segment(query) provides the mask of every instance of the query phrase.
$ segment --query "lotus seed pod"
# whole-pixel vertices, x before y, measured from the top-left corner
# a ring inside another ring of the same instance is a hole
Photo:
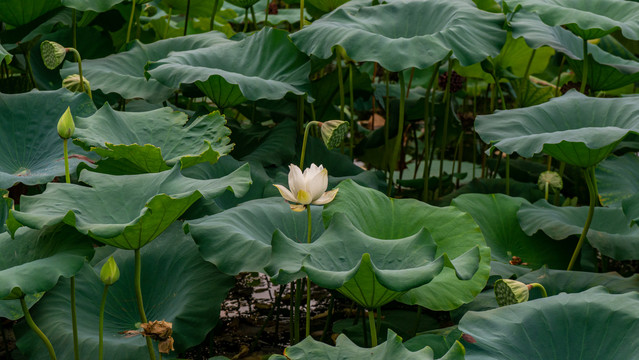
[[[73,74],[68,76],[63,80],[62,85],[65,88],[73,92],[82,92],[82,88],[80,84],[80,78],[79,74]],[[88,92],[90,88],[90,82],[85,78],[87,77],[83,77],[84,87],[84,89]]]
[[[538,185],[539,189],[543,191],[545,188],[545,183],[548,183],[549,187],[555,192],[560,191],[563,187],[563,181],[561,176],[557,172],[549,171],[545,171],[540,174],[538,181]]]
[[[508,279],[500,279],[495,282],[494,289],[497,302],[500,307],[503,306],[526,302],[529,298],[529,286],[519,281]]]
[[[64,113],[60,118],[57,125],[57,129],[59,136],[63,139],[69,139],[74,133],[75,127],[72,115],[69,106]]]
[[[320,124],[320,130],[322,138],[326,146],[329,150],[338,147],[342,142],[346,134],[348,133],[349,125],[346,121],[336,120],[330,120]]]
[[[102,282],[106,285],[113,285],[118,280],[120,276],[120,272],[118,267],[113,257],[109,257],[109,258],[102,267],[100,273],[100,277]]]
[[[41,51],[41,55],[44,63],[47,68],[52,70],[59,66],[64,60],[66,56],[67,51],[65,47],[55,42],[46,40],[41,43],[40,47]]]

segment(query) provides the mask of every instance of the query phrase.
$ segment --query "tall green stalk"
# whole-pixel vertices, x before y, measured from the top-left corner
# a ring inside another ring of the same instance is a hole
[[[342,62],[340,52],[339,50],[336,50],[336,61],[338,73],[338,80],[340,100],[340,120],[344,121],[345,117],[344,113],[345,103],[345,94],[343,80],[342,68],[341,64]]]
[[[86,92],[85,89],[83,76],[82,67],[82,60],[79,52],[74,48],[67,48],[68,51],[73,53],[76,60],[78,64],[78,68],[80,81],[80,86],[81,92]],[[90,90],[90,88],[88,92],[87,92],[91,99],[92,99],[92,94]]]
[[[375,319],[372,309],[368,310],[369,324],[371,336],[371,347],[376,347],[377,345],[377,331]]]
[[[580,92],[585,95],[586,86],[587,82],[588,68],[588,43],[586,39],[583,39],[583,67],[582,72],[583,70],[581,85]]]
[[[586,237],[591,224],[594,213],[594,211],[598,196],[595,181],[594,166],[589,167],[584,170],[584,175],[589,192],[590,203],[586,221],[580,237],[567,269],[569,271],[573,268],[575,264]]]
[[[106,302],[107,298],[108,290],[109,285],[105,285],[104,288],[101,302],[100,306],[99,317],[99,360],[103,360],[103,335],[104,315]]]
[[[215,18],[218,10],[219,0],[215,0],[214,3],[214,9],[213,7],[210,23],[210,31],[214,30],[214,28]]]
[[[304,23],[304,0],[300,0],[300,31],[303,27]]]
[[[24,297],[20,297],[20,302],[25,319],[28,325],[38,336],[44,343],[49,353],[50,359],[55,360],[57,359],[53,347],[51,343],[44,333],[38,327],[33,320],[31,316]]]
[[[184,29],[183,36],[186,36],[188,31],[188,24],[189,20],[190,6],[191,0],[187,0],[186,10],[185,19]]]
[[[129,42],[131,38],[130,36],[133,22],[135,14],[136,2],[136,0],[132,0],[132,5],[130,17],[128,25],[126,39],[126,43],[130,43]]]
[[[422,200],[427,203],[428,199],[428,187],[429,169],[428,162],[429,158],[430,136],[430,132],[431,128],[430,123],[430,104],[429,100],[431,92],[435,82],[435,80],[438,75],[438,70],[441,62],[437,62],[434,66],[434,70],[426,90],[425,100],[424,115],[424,144],[423,167],[424,165],[423,173],[424,189],[422,195]]]
[[[147,323],[148,321],[144,310],[142,294],[141,287],[141,260],[140,249],[135,249],[134,252],[135,265],[134,274],[134,283],[136,298],[138,309],[142,323]],[[145,337],[150,359],[155,360],[155,352],[153,346],[152,341],[150,337]]]
[[[394,173],[395,169],[399,156],[402,144],[403,134],[404,121],[405,103],[405,94],[406,90],[404,77],[402,72],[398,73],[400,88],[400,96],[399,117],[399,121],[395,145],[394,148],[390,164],[390,170],[389,181],[387,191],[387,195],[390,196],[392,191]]]
[[[350,102],[350,137],[349,141],[350,145],[350,154],[351,160],[355,157],[353,156],[354,144],[355,133],[354,118],[354,98],[353,75],[353,63],[349,61],[349,88],[350,92],[349,96]]]
[[[312,121],[307,124],[305,128],[304,133],[302,148],[300,162],[300,169],[304,170],[303,169],[303,168],[305,157],[307,141],[310,129],[313,126],[318,124],[320,123],[316,121]],[[310,232],[309,234],[309,240],[310,238]]]
[[[307,291],[306,314],[306,331],[305,333],[306,337],[310,337],[310,331],[311,309],[311,282],[309,277],[307,275],[306,279]],[[312,221],[311,212],[311,206],[310,203],[307,207],[307,217],[308,221],[307,234],[307,243],[310,244],[311,242]]]
[[[445,105],[444,122],[442,131],[442,135],[440,153],[440,164],[439,173],[438,192],[438,196],[442,196],[443,182],[443,166],[445,155],[447,132],[448,125],[450,114],[450,106],[451,100],[450,87],[452,75],[452,71],[453,63],[452,59],[448,59],[448,63],[447,78],[444,97],[445,97]]]

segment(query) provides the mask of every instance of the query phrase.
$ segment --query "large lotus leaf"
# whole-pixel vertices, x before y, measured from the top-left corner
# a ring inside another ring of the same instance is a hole
[[[542,234],[526,235],[520,227],[517,217],[517,212],[523,204],[530,205],[527,200],[500,194],[465,194],[453,199],[452,205],[470,214],[479,225],[486,240],[487,245],[491,248],[491,257],[499,262],[508,263],[516,256],[518,257],[531,268],[538,268],[545,264],[553,268],[565,268],[574,249],[574,243],[557,242]]]
[[[105,105],[93,115],[87,118],[77,118],[76,123],[75,139],[86,149],[90,148],[104,158],[124,159],[134,164],[140,172],[157,172],[167,170],[180,161],[182,169],[203,162],[215,163],[219,157],[228,153],[233,148],[228,137],[230,130],[225,127],[226,119],[218,111],[198,118],[186,126],[188,118],[185,113],[173,111],[170,107],[146,112],[118,112]]]
[[[536,14],[521,11],[516,14],[511,22],[513,37],[522,38],[533,48],[541,48],[549,46],[565,54],[571,67],[575,72],[577,77],[581,79],[581,72],[583,68],[583,40],[569,31],[559,26],[549,26],[543,23]],[[615,89],[639,80],[639,63],[614,55],[595,45],[588,42],[587,46],[590,59],[589,64],[588,85],[593,90],[606,90]]]
[[[497,55],[506,40],[506,32],[501,28],[505,20],[503,15],[491,13],[480,10],[470,1],[458,0],[453,1],[443,0],[420,1],[416,0],[398,0],[383,5],[367,6],[365,2],[360,2],[353,6],[351,2],[318,20],[291,36],[293,41],[305,53],[325,59],[331,56],[334,47],[339,45],[345,49],[349,57],[357,61],[374,61],[390,71],[399,71],[412,67],[422,69],[427,68],[451,55],[465,66],[480,62],[489,56]]]
[[[8,232],[0,234],[0,250],[3,255],[0,259],[0,300],[18,299],[25,294],[36,294],[50,289],[55,286],[60,277],[69,277],[74,275],[82,266],[86,259],[93,254],[93,249],[90,239],[67,226],[48,227],[41,230],[19,229],[13,240]]]
[[[619,295],[609,294],[602,286],[577,294],[563,294],[482,312],[468,312],[459,323],[459,329],[476,341],[467,345],[466,360],[491,359],[559,359],[563,360],[592,359],[630,359],[635,357],[639,344],[639,338],[631,335],[639,332],[639,296],[636,292]],[[620,336],[607,335],[607,332],[622,329]]]
[[[150,242],[170,225],[200,197],[211,198],[220,195],[230,188],[239,197],[246,192],[250,183],[249,168],[245,165],[232,173],[219,179],[199,180],[183,177],[177,165],[171,170],[158,173],[119,176],[83,171],[80,176],[80,181],[92,186],[88,187],[71,184],[52,183],[48,185],[46,191],[39,195],[21,197],[21,210],[11,213],[19,223],[34,228],[63,222],[76,227],[80,231],[106,244],[125,249],[138,249]]]
[[[618,260],[632,260],[639,259],[639,227],[632,226],[620,208],[595,208],[594,214],[590,228],[586,237],[592,246],[596,248],[603,254]],[[523,204],[517,214],[518,219],[524,232],[531,235],[540,230],[557,241],[573,235],[580,235],[587,218],[588,207],[555,207],[544,200],[540,200],[532,204]]]
[[[136,40],[127,51],[112,55],[99,59],[83,60],[83,74],[90,82],[92,91],[99,90],[105,94],[116,93],[126,99],[142,98],[152,103],[159,103],[167,99],[177,87],[168,87],[153,79],[146,80],[144,69],[147,62],[166,58],[169,53],[174,51],[178,52],[212,46],[219,43],[228,41],[223,33],[215,32],[210,32],[202,34],[191,35],[178,38],[162,40],[149,44],[144,44]],[[61,76],[64,77],[77,73],[77,63],[65,62],[61,71]]]
[[[16,27],[27,24],[48,12],[60,6],[61,5],[60,0],[5,0],[0,2],[0,21],[1,21]]]
[[[628,153],[620,157],[612,156],[604,160],[596,167],[595,172],[599,196],[602,205],[610,207],[617,207],[621,206],[623,200],[630,197],[634,194],[639,193],[639,157],[633,153]]]
[[[63,6],[75,9],[81,11],[92,11],[100,13],[108,10],[115,5],[123,2],[125,0],[61,0]]]
[[[490,250],[487,246],[479,228],[471,216],[453,207],[436,207],[411,199],[392,199],[380,192],[357,185],[351,180],[345,180],[338,186],[340,190],[335,200],[326,206],[323,215],[326,224],[337,213],[344,213],[356,227],[367,235],[380,239],[394,239],[412,236],[424,228],[431,234],[438,247],[437,257],[445,252],[452,260],[479,245],[481,261],[478,270],[470,280],[459,280],[453,269],[446,268],[429,283],[406,293],[398,300],[412,304],[419,304],[432,310],[450,310],[470,301],[482,290],[488,279],[490,268]]]
[[[310,60],[294,46],[288,37],[288,32],[266,27],[257,33],[240,41],[227,41],[211,47],[182,52],[175,52],[163,60],[148,64],[147,72],[152,78],[169,87],[176,88],[181,84],[220,83],[220,78],[224,80],[222,83],[234,86],[213,86],[199,85],[200,89],[215,90],[207,95],[217,103],[228,97],[238,87],[245,98],[252,101],[260,99],[280,100],[288,93],[300,95],[309,93],[310,83],[308,78],[310,71]]]
[[[191,238],[182,232],[179,223],[174,223],[153,243],[141,250],[142,271],[141,276],[141,286],[146,315],[149,321],[162,320],[172,323],[176,352],[181,352],[202,342],[207,334],[215,325],[219,317],[220,305],[235,282],[233,278],[221,273],[212,265],[201,259]],[[109,287],[104,318],[104,359],[141,359],[148,358],[146,343],[142,336],[126,337],[118,332],[129,330],[137,330],[140,318],[135,299],[134,284],[134,255],[132,251],[115,250],[112,254],[120,269],[121,277],[115,284]],[[92,267],[87,264],[76,277],[76,294],[79,341],[81,358],[85,359],[92,358],[98,351],[98,319],[100,300],[104,287],[99,277],[99,272],[106,258]],[[49,293],[32,310],[34,320],[51,341],[59,359],[73,359],[73,346],[69,297],[69,281],[63,281]],[[16,328],[19,349],[30,359],[48,359],[47,352],[39,338],[24,325]]]
[[[185,229],[191,234],[198,245],[202,257],[215,265],[223,272],[234,275],[248,271],[261,272],[268,263],[271,256],[271,240],[274,232],[278,230],[288,237],[298,242],[307,242],[307,212],[293,212],[288,205],[282,198],[272,198],[253,200],[227,210],[221,213],[186,222]],[[312,232],[311,238],[314,242],[324,231],[321,216],[321,207],[312,206]]]
[[[65,89],[55,91],[40,92],[36,91],[16,95],[0,94],[0,106],[3,110],[0,114],[0,167],[0,188],[7,189],[19,182],[28,185],[42,184],[52,180],[55,176],[61,176],[65,174],[64,164],[63,145],[57,131],[57,122],[68,106],[74,116],[87,116],[95,112],[95,108],[89,97],[85,94],[78,94],[72,93]],[[69,163],[70,171],[74,172],[76,167],[83,160],[77,156],[86,153],[80,148],[70,144],[69,149],[70,158]]]
[[[311,337],[308,337],[296,345],[289,347],[284,350],[284,356],[280,355],[273,355],[268,360],[314,360],[319,359],[342,360],[358,359],[379,360],[395,359],[410,360],[434,360],[433,350],[429,347],[423,347],[415,351],[408,350],[402,342],[402,338],[389,329],[387,335],[387,340],[381,344],[373,348],[360,348],[345,335],[341,335],[337,338],[335,347],[315,340]],[[438,360],[463,360],[465,351],[460,342],[456,341],[447,353]]]
[[[622,34],[627,38],[639,41],[639,4],[622,0],[503,0],[512,10],[521,5],[524,10],[538,14],[544,23],[553,26],[560,26],[564,25],[572,32],[585,39],[593,39],[600,38],[617,30],[621,30]]]
[[[639,224],[639,194],[635,194],[631,197],[623,200],[622,205],[623,211],[627,219],[631,220],[634,224]]]
[[[639,124],[635,118],[635,112],[639,111],[639,105],[635,98],[595,98],[587,97],[573,90],[561,97],[553,99],[546,103],[528,108],[500,111],[491,115],[478,116],[475,125],[477,132],[485,143],[492,143],[499,149],[508,154],[516,152],[523,157],[530,157],[542,151],[561,161],[584,168],[595,165],[605,158],[628,133],[639,133]]]
[[[288,238],[279,231],[274,234],[272,242],[273,251],[271,261],[265,270],[273,276],[273,281],[281,284],[293,281],[305,273],[313,283],[328,289],[335,289],[362,306],[371,309],[378,308],[400,296],[405,292],[430,282],[446,267],[453,269],[459,279],[468,280],[478,271],[480,259],[479,246],[474,247],[451,261],[447,254],[441,252],[429,232],[423,228],[417,233],[404,238],[388,239],[379,239],[366,235],[354,226],[344,214],[335,214],[329,227],[320,238],[308,245]]]
[[[306,8],[305,9],[316,19],[334,10],[350,0],[310,0],[305,3]]]

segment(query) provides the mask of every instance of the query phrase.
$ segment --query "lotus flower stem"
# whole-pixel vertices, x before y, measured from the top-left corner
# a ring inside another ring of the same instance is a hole
[[[68,150],[68,139],[63,139],[63,149],[65,168],[65,179],[66,183],[70,183],[70,173],[69,169]]]
[[[72,52],[74,55],[78,64],[78,68],[80,80],[80,86],[81,92],[85,92],[85,91],[82,68],[82,62],[80,54],[75,48],[67,48],[67,51]],[[90,89],[88,93],[90,97],[91,99],[92,97],[92,93],[91,95]]]
[[[268,18],[270,10],[270,6],[271,2],[270,0],[267,0],[266,8],[265,10],[265,14],[264,27],[268,26]]]
[[[451,101],[450,86],[452,75],[452,71],[453,63],[452,59],[448,59],[448,66],[447,75],[444,98],[445,96],[445,109],[444,122],[442,132],[442,142],[440,152],[439,182],[438,185],[438,195],[441,196],[443,185],[443,164],[445,156],[445,152],[447,135],[447,130],[450,114],[450,103]]]
[[[294,327],[294,338],[293,345],[299,343],[300,339],[300,320],[301,316],[300,309],[302,294],[302,286],[301,279],[297,279],[295,283],[295,303],[294,308],[295,306]]]
[[[328,334],[330,328],[331,330],[332,326],[332,318],[334,310],[334,306],[335,298],[331,293],[327,312],[327,315],[326,322],[320,339],[320,343],[326,341]]]
[[[345,103],[345,99],[343,79],[342,68],[341,64],[342,60],[341,59],[341,55],[339,50],[336,50],[336,61],[338,73],[338,78],[340,101],[340,120],[344,121],[345,117],[344,113]]]
[[[185,36],[187,35],[189,18],[191,0],[187,0],[187,2],[185,18],[184,30],[183,35]]]
[[[33,320],[31,316],[24,297],[20,297],[20,302],[24,315],[26,321],[29,326],[40,338],[44,343],[47,348],[49,355],[52,360],[56,360],[55,352],[51,343],[44,333],[38,327]]]
[[[369,310],[368,313],[370,330],[371,340],[371,347],[376,347],[377,345],[377,332],[375,318],[372,310]]]
[[[589,167],[584,170],[584,175],[589,192],[590,201],[587,219],[580,237],[567,269],[568,272],[573,268],[575,264],[586,237],[593,218],[595,206],[598,197],[597,190],[594,184],[595,179],[594,176],[594,167]]]
[[[430,105],[429,100],[433,85],[434,85],[435,79],[438,74],[438,70],[441,62],[437,62],[434,66],[433,73],[429,82],[428,86],[426,90],[425,98],[424,115],[424,142],[423,165],[424,166],[423,173],[423,178],[424,184],[422,196],[422,200],[425,202],[428,201],[428,191],[429,165],[430,129]]]
[[[354,147],[355,130],[354,121],[354,103],[353,72],[353,63],[349,61],[349,83],[350,115],[350,137],[349,141],[350,149],[350,156],[352,161],[354,157],[353,155]]]
[[[388,153],[387,148],[389,144],[390,132],[388,121],[390,113],[389,102],[390,104],[390,75],[389,71],[384,71],[384,78],[386,90],[385,99],[385,114],[384,137],[384,147],[383,164],[386,165],[388,164]]]
[[[587,82],[588,68],[588,41],[584,37],[583,42],[583,60],[582,79],[581,83],[580,92],[583,94],[585,94]]]
[[[306,315],[306,337],[310,336],[310,331],[311,309],[311,282],[309,276],[306,277],[307,289]],[[307,207],[307,218],[308,222],[307,231],[307,243],[310,244],[311,242],[312,226],[311,207],[309,204]]]
[[[390,173],[388,187],[387,191],[387,195],[390,196],[392,191],[394,173],[395,169],[399,156],[402,143],[403,135],[404,120],[405,104],[405,90],[406,92],[404,76],[402,72],[398,73],[400,88],[400,98],[399,115],[399,119],[398,130],[390,164]]]
[[[126,41],[125,43],[129,43],[131,36],[130,38],[132,26],[135,14],[136,2],[136,0],[132,0],[132,5],[130,17],[127,30]]]
[[[300,30],[302,30],[304,23],[304,0],[300,0]]]
[[[255,29],[256,31],[257,29],[257,22],[254,9],[254,6],[251,6],[250,9],[251,17],[253,25]]]
[[[219,1],[220,0],[215,0],[214,2],[214,6],[212,12],[210,23],[210,31],[214,30],[215,17],[218,9]],[[268,9],[268,6],[267,7]]]
[[[77,318],[76,307],[75,284],[75,276],[70,277],[70,296],[71,308],[72,322],[74,354],[74,360],[80,360],[79,352],[78,333]]]
[[[104,288],[100,307],[99,318],[99,360],[103,360],[103,336],[104,314],[109,285],[105,285]]]
[[[248,29],[249,17],[248,18],[249,10],[250,9],[246,8],[245,9],[244,26],[242,32],[246,33]]]
[[[143,305],[143,301],[141,289],[141,260],[140,249],[135,249],[134,252],[135,265],[134,274],[134,285],[138,310],[140,314],[141,322],[146,323],[148,322]],[[145,337],[149,354],[151,360],[155,360],[155,352],[153,346],[152,341],[150,337]]]

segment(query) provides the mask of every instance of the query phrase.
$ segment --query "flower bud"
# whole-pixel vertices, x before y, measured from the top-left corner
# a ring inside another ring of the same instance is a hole
[[[322,138],[326,146],[329,150],[338,147],[342,142],[349,129],[349,125],[346,121],[336,120],[331,120],[321,123],[320,130]]]
[[[118,280],[120,276],[120,272],[118,267],[113,257],[110,257],[101,268],[100,275],[101,281],[106,285],[112,285]]]
[[[524,302],[528,301],[530,288],[529,286],[519,281],[508,279],[500,279],[495,282],[494,289],[497,302],[500,307]]]
[[[42,58],[45,65],[48,69],[52,70],[59,66],[64,60],[66,56],[67,51],[65,47],[55,42],[45,40],[40,44],[41,54]]]
[[[71,112],[68,106],[64,114],[60,118],[57,125],[57,129],[59,136],[63,139],[69,139],[73,135],[75,130],[75,126]]]

